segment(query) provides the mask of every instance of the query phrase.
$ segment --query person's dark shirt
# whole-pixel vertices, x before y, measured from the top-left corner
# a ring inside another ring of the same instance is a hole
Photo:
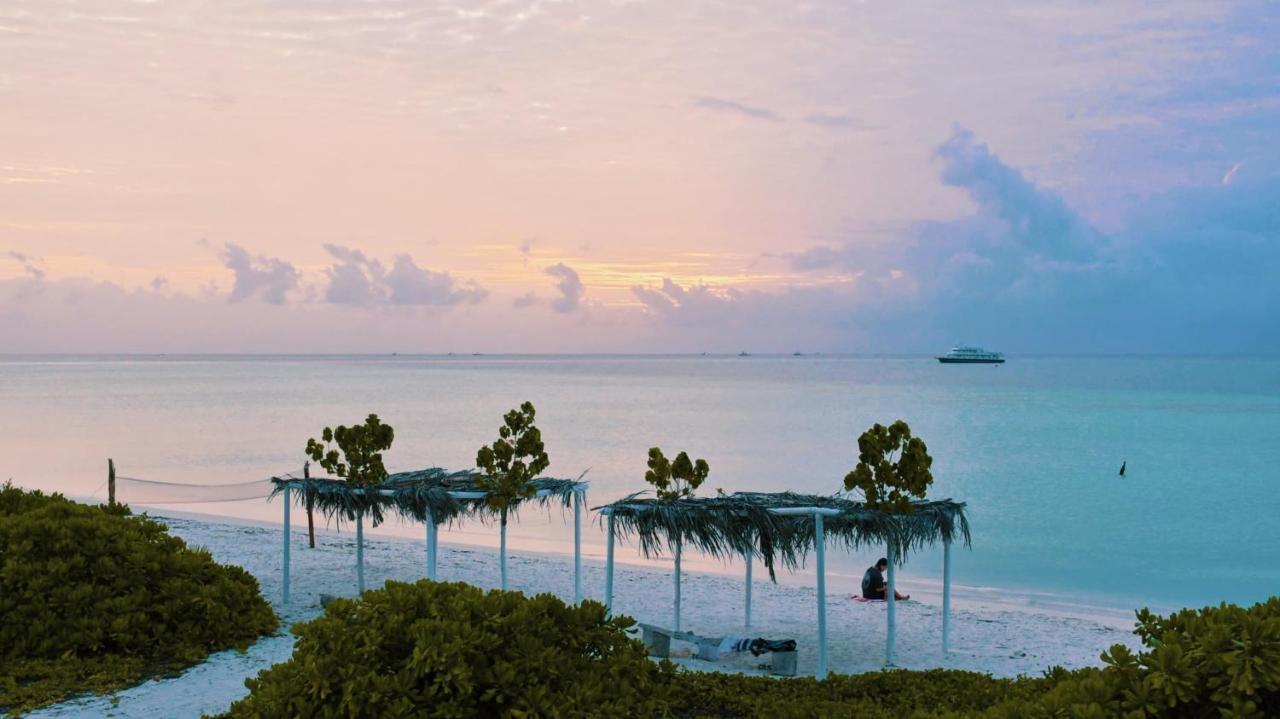
[[[862,597],[870,599],[879,599],[885,597],[885,583],[883,575],[877,566],[871,566],[866,572],[862,581]]]

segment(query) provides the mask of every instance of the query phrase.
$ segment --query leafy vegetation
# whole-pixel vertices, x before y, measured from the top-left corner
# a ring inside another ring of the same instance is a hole
[[[413,584],[391,581],[382,588],[364,593],[361,601],[338,600],[331,603],[322,617],[293,627],[299,639],[292,658],[247,681],[252,694],[232,706],[226,716],[244,718],[271,717],[660,717],[667,709],[661,678],[672,671],[648,660],[643,646],[623,633],[631,619],[608,616],[604,606],[591,600],[571,607],[552,595],[528,597],[516,592],[484,591],[467,584],[421,581]]]
[[[925,671],[884,671],[852,676],[832,675],[823,680],[807,677],[786,679],[705,672],[682,672],[675,675],[670,698],[673,716],[695,719],[806,719],[813,717],[872,719],[937,719],[945,717],[977,717],[996,703],[1037,697],[1049,685],[1045,679],[997,679],[985,674],[952,670]]]
[[[483,446],[478,450],[476,464],[482,473],[476,480],[477,488],[488,493],[485,499],[487,506],[500,516],[500,568],[502,589],[507,587],[506,531],[509,511],[521,501],[533,497],[536,491],[533,480],[549,467],[549,461],[539,429],[534,424],[536,412],[531,402],[526,401],[519,408],[509,411],[504,417],[503,425],[499,429],[499,438],[490,445]]]
[[[657,499],[664,501],[672,501],[692,496],[709,475],[709,464],[703,459],[691,460],[686,452],[681,451],[674,460],[668,460],[659,447],[652,447],[648,453],[648,470],[645,475],[646,482],[655,487]]]
[[[888,427],[876,423],[859,437],[859,463],[844,477],[845,490],[859,489],[862,493],[868,509],[884,511],[895,514],[910,514],[913,510],[912,499],[924,499],[933,479],[930,469],[932,460],[922,439],[913,436],[907,422],[898,419]]]
[[[1137,654],[1118,644],[1102,656],[1106,666],[1070,672],[1058,669],[1048,673],[1055,681],[1053,688],[1034,701],[1011,702],[990,713],[994,719],[1012,719],[1016,717],[1133,717],[1139,719],[1173,717],[1224,717],[1245,719],[1280,716],[1280,599],[1274,597],[1249,609],[1227,604],[1197,610],[1185,609],[1163,618],[1144,610],[1139,611],[1137,632],[1147,649]]]
[[[390,448],[394,439],[394,429],[389,425],[383,424],[376,414],[370,414],[364,423],[348,427],[340,425],[334,429],[325,426],[319,442],[313,438],[308,439],[305,450],[307,455],[332,475],[346,479],[349,483],[360,486],[378,484],[384,481],[388,474],[383,462],[382,452]]]
[[[780,678],[682,671],[647,659],[643,646],[623,633],[634,621],[607,615],[603,606],[590,600],[573,607],[548,594],[529,598],[515,592],[485,591],[466,585],[423,581],[413,584],[389,582],[385,588],[364,594],[364,601],[340,600],[331,604],[323,617],[295,628],[299,641],[292,659],[247,682],[252,694],[231,708],[229,717],[483,716],[504,717],[677,717],[691,719],[744,719],[830,717],[869,719],[1179,719],[1185,717],[1280,717],[1280,598],[1246,609],[1229,605],[1178,612],[1166,618],[1140,611],[1138,633],[1148,648],[1137,655],[1119,644],[1103,655],[1105,667],[1069,671],[1056,667],[1041,677],[1006,679],[956,670],[890,671],[851,676]]]
[[[0,711],[20,713],[80,691],[109,691],[133,683],[145,676],[183,668],[218,650],[247,647],[256,637],[276,630],[277,618],[260,593],[257,580],[241,568],[216,564],[206,550],[188,548],[181,539],[169,535],[163,525],[145,517],[130,516],[127,506],[93,507],[36,491],[27,492],[7,484],[0,488]]]

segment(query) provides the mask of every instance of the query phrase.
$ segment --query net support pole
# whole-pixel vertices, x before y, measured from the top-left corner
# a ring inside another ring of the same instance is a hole
[[[750,629],[752,618],[752,596],[753,582],[752,578],[753,570],[753,556],[751,552],[744,553],[745,564],[744,615],[744,626]]]
[[[605,603],[607,611],[612,615],[614,573],[614,547],[615,543],[614,532],[614,519],[612,513],[609,513],[607,523],[607,540],[605,586]]]
[[[896,558],[894,553],[895,545],[892,539],[888,542],[888,557],[886,599],[887,606],[886,667],[894,667],[894,656],[896,632],[896,596],[895,573]]]
[[[575,604],[580,604],[583,598],[582,585],[582,561],[581,550],[582,528],[582,508],[584,501],[585,490],[575,490],[574,495],[574,598]]]
[[[425,513],[426,527],[426,562],[427,578],[433,581],[437,580],[437,557],[438,527],[435,521],[433,513],[429,507]]]
[[[948,536],[943,542],[944,550],[943,585],[942,610],[942,651],[944,658],[948,655],[950,643],[951,580],[951,541]]]
[[[283,526],[282,569],[282,603],[287,606],[290,601],[290,554],[291,548],[290,543],[291,521],[290,517],[291,507],[291,487],[286,483],[283,490]]]
[[[681,631],[681,546],[678,542],[675,547],[674,560],[674,630],[677,632]]]
[[[825,554],[825,542],[824,519],[823,514],[815,512],[814,519],[815,525],[814,534],[816,561],[817,583],[817,607],[819,640],[817,678],[822,679],[826,678],[828,671],[828,651],[826,609]]]
[[[365,590],[364,561],[363,530],[363,510],[358,508],[356,511],[356,535],[357,567],[357,586],[358,594],[362,595]]]

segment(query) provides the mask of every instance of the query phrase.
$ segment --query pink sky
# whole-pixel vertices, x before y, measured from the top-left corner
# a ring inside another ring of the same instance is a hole
[[[1021,247],[1017,267],[982,287],[1015,303],[1047,267],[1134,269],[1139,241],[1129,219],[1154,195],[1257,177],[1267,157],[1237,126],[1241,118],[1274,121],[1278,104],[1245,85],[1206,95],[1212,69],[1242,69],[1259,46],[1237,8],[1190,3],[1160,6],[983,4],[981,11],[949,3],[527,2],[257,2],[9,0],[0,17],[0,351],[508,351],[925,350],[956,338],[949,322],[1027,349],[1045,348],[1032,330],[994,334],[981,321],[941,316],[958,267],[1007,262],[992,224],[981,247],[953,247],[937,262],[920,259],[983,219],[1010,224],[1010,207],[1030,196],[1050,198],[1095,236],[1088,257],[1061,257],[1012,230]],[[882,320],[890,308],[910,306],[917,331],[890,330]],[[1012,194],[979,168],[987,159],[1020,178]],[[1235,138],[1191,156],[1187,137],[1197,133]],[[939,152],[959,137],[961,155]]]

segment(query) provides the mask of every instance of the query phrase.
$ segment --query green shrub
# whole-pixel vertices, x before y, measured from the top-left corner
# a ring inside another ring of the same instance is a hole
[[[676,716],[694,719],[746,719],[828,717],[856,717],[860,719],[926,719],[976,716],[997,703],[1036,697],[1045,691],[1049,683],[1046,679],[997,679],[984,674],[951,670],[910,671],[901,670],[854,675],[832,675],[823,680],[807,677],[785,679],[768,677],[695,672],[683,672],[675,676],[672,707]]]
[[[152,519],[130,516],[126,507],[90,507],[53,495],[24,491],[7,484],[0,488],[0,709],[21,712],[83,690],[102,691],[122,687],[149,674],[170,671],[195,663],[216,650],[247,647],[256,637],[274,631],[278,622],[268,603],[261,597],[256,579],[241,568],[217,565],[205,549],[191,549]]]
[[[574,607],[549,594],[528,598],[518,592],[484,591],[465,584],[422,581],[415,583],[387,582],[383,589],[366,592],[359,601],[343,599],[330,603],[323,616],[293,628],[299,638],[292,658],[245,682],[252,694],[232,706],[226,717],[589,717],[652,717],[666,714],[665,680],[671,669],[648,661],[643,645],[623,633],[634,621],[624,617],[607,618],[604,606],[591,600]]]
[[[1035,702],[1013,701],[996,708],[989,715],[998,719],[1021,717],[1131,717],[1138,719],[1173,717],[1280,717],[1280,599],[1274,598],[1246,609],[1228,604],[1196,610],[1183,610],[1164,618],[1143,610],[1138,612],[1138,633],[1147,649],[1137,654],[1119,644],[1103,654],[1104,668],[1073,671],[1056,670],[1049,672],[1056,685]]]

